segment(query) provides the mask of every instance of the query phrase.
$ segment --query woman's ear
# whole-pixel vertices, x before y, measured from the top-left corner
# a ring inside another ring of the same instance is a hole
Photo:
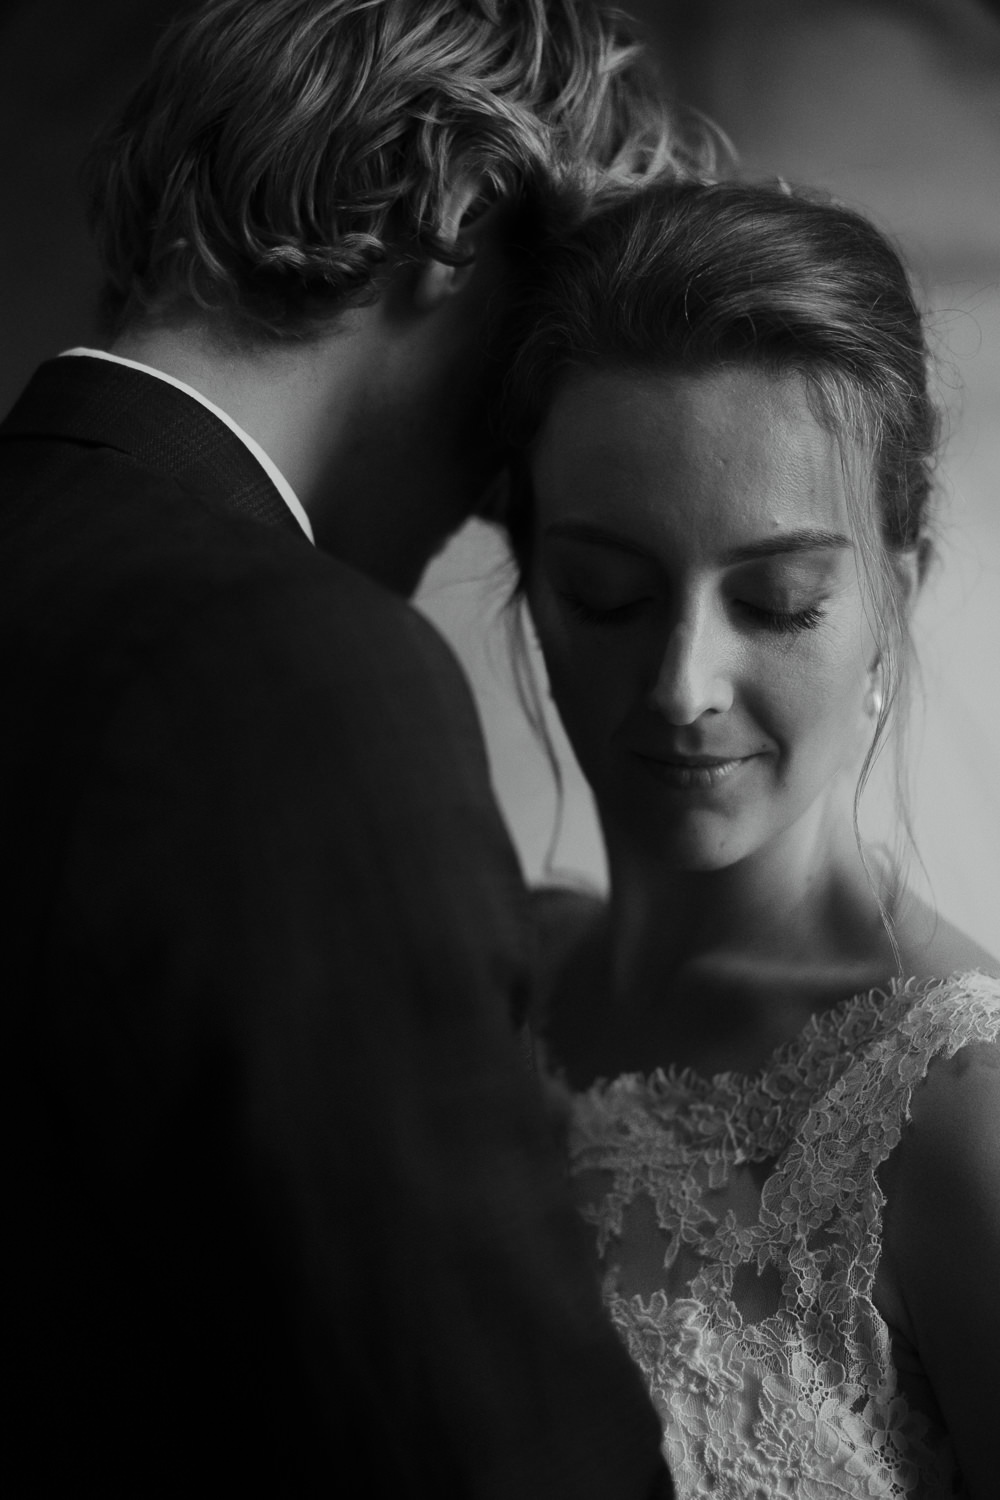
[[[462,290],[474,273],[476,260],[475,232],[464,225],[465,217],[480,195],[482,186],[478,179],[464,181],[452,189],[445,199],[439,229],[441,240],[455,250],[462,262],[458,265],[428,257],[419,264],[412,288],[413,304],[421,311],[431,311]],[[481,215],[474,220],[476,232],[488,215]]]

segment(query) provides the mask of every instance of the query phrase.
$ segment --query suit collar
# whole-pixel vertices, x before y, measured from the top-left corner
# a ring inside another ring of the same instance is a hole
[[[198,401],[153,375],[110,361],[79,355],[49,360],[40,367],[0,428],[0,436],[62,438],[114,449],[200,493],[223,508],[256,521],[304,535],[294,516],[253,454],[227,426]]]

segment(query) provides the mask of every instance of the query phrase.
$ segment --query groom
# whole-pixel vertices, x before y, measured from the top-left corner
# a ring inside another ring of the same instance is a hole
[[[11,1239],[19,1493],[352,1495],[623,1500],[671,1493],[642,1384],[605,1318],[538,1102],[511,1040],[530,985],[530,939],[518,866],[491,796],[483,743],[469,693],[446,647],[406,601],[428,560],[472,509],[498,466],[486,420],[487,346],[538,193],[588,193],[664,163],[668,126],[618,22],[577,0],[212,0],[177,24],[89,164],[90,210],[106,273],[107,350],[73,349],[41,367],[0,429],[0,820],[9,891],[0,978],[8,1018],[8,1093],[16,1107],[6,1208]]]

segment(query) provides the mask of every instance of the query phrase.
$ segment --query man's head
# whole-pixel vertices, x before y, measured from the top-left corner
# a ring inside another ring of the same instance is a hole
[[[453,212],[456,190],[473,185],[465,223],[494,201],[524,202],[539,188],[593,196],[672,166],[684,151],[625,23],[603,0],[208,0],[173,24],[121,116],[96,146],[87,169],[90,213],[107,275],[103,307],[110,330],[202,311],[251,344],[300,339],[327,327],[342,309],[376,298],[388,273],[407,260],[457,261],[463,253]]]
[[[104,312],[113,350],[185,380],[225,410],[262,444],[300,496],[322,547],[394,587],[410,592],[431,555],[481,502],[503,459],[488,422],[496,366],[488,354],[513,286],[512,254],[531,247],[552,206],[579,214],[641,180],[687,165],[688,153],[625,20],[604,0],[203,0],[168,30],[122,115],[95,146],[88,166],[90,214],[105,268]],[[689,152],[701,164],[699,139]]]

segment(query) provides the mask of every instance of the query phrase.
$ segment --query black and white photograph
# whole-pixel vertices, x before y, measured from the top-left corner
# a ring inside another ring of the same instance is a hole
[[[0,844],[7,867],[0,983],[7,1023],[8,1429],[1,1481],[16,1498],[229,1496],[439,1500],[997,1500],[1000,1389],[1000,2],[954,0],[0,0]]]

